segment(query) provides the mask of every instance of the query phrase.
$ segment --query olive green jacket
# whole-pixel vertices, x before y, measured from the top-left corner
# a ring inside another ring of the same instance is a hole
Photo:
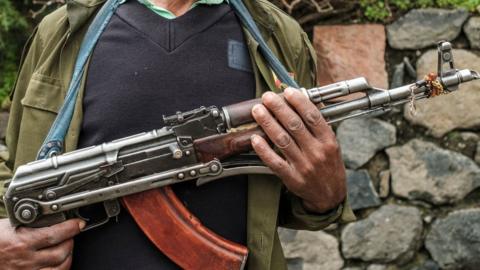
[[[95,13],[106,0],[72,0],[45,18],[39,25],[27,45],[16,85],[11,95],[12,103],[6,141],[9,151],[9,159],[0,165],[0,182],[10,179],[14,170],[19,166],[35,159],[37,152],[50,128],[63,101],[71,79],[77,54],[87,28]],[[333,222],[350,220],[354,217],[347,202],[325,215],[314,215],[305,211],[299,198],[288,193],[276,177],[249,176],[247,225],[248,237],[247,241],[250,252],[248,263],[250,269],[287,269],[276,229],[278,225],[296,229],[319,230]],[[266,0],[244,0],[269,45],[288,70],[294,73],[299,84],[306,88],[314,86],[316,65],[315,53],[306,35],[295,21]],[[277,90],[272,72],[258,50],[258,43],[244,30],[254,68],[257,95],[269,90]],[[77,101],[74,116],[66,138],[66,152],[76,149],[82,118],[82,91]],[[0,203],[0,216],[5,216],[4,206]],[[4,191],[2,185],[0,185],[0,192]]]

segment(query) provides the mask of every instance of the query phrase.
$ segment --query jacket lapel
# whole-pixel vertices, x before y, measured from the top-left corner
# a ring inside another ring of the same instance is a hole
[[[91,17],[106,0],[74,0],[70,1],[67,1],[67,14],[69,22],[70,33],[73,33],[80,29],[81,27],[86,25],[88,21]]]

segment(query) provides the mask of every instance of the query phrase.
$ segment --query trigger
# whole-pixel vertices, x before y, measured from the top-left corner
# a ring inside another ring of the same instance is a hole
[[[74,212],[75,216],[76,217],[83,220],[87,223],[86,227],[82,230],[82,232],[99,227],[107,223],[108,223],[111,218],[118,218],[121,209],[119,201],[116,199],[112,200],[110,200],[103,202],[103,207],[105,214],[106,215],[102,217],[97,219],[92,219],[84,217],[80,212],[80,208],[75,210]]]
[[[86,222],[87,226],[85,226],[85,228],[80,231],[82,232],[87,231],[89,228],[89,223],[90,219],[83,216],[82,215],[80,212],[80,208],[78,208],[74,210],[74,217],[82,220]]]

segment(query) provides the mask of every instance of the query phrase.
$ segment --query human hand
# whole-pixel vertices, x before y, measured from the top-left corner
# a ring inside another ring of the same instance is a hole
[[[313,212],[323,213],[338,206],[346,198],[346,174],[339,147],[332,129],[326,122],[316,106],[300,91],[288,87],[284,92],[285,99],[272,92],[265,93],[262,97],[262,104],[255,106],[252,110],[252,115],[273,143],[279,149],[283,156],[278,155],[262,137],[255,135],[251,138],[253,148],[265,164],[275,173],[279,176],[289,191],[301,198],[306,209]]]
[[[7,219],[0,219],[0,260],[1,264],[0,268],[4,270],[18,270],[22,269],[31,270],[65,270],[70,269],[72,259],[73,241],[73,237],[79,233],[85,227],[85,222],[77,219],[73,220],[69,220],[49,227],[35,229],[31,228],[21,227],[16,229],[12,227]]]

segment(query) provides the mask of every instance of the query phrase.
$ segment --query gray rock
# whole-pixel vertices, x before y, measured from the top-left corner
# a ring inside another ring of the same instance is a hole
[[[468,17],[468,13],[466,10],[426,9],[416,9],[411,11],[387,27],[387,35],[390,46],[396,49],[421,49],[435,44],[441,40],[446,40],[450,41],[456,38],[462,30],[462,26]]]
[[[459,153],[443,149],[430,142],[415,139],[402,146],[399,146],[390,148],[386,151],[389,157],[392,175],[392,192],[397,196],[414,200],[423,200],[437,205],[456,202],[462,199],[469,193],[476,188],[480,186],[480,168],[469,158]]]
[[[350,205],[353,210],[357,210],[362,209],[379,206],[381,203],[377,193],[374,188],[369,174],[367,170],[355,171],[347,170],[347,176],[348,196]]]
[[[364,268],[360,267],[346,267],[341,270],[364,270]]]
[[[392,81],[390,87],[392,89],[402,86],[404,81],[405,73],[405,63],[402,62],[402,63],[395,65],[394,70],[393,76],[392,77]]]
[[[480,110],[476,109],[480,103],[480,81],[466,83],[461,85],[458,91],[430,99],[416,102],[417,107],[416,114],[412,116],[409,112],[407,103],[404,115],[406,119],[412,123],[426,127],[433,136],[439,138],[445,135],[446,133],[455,129],[470,129],[480,127]],[[454,50],[453,52],[456,68],[462,69],[466,68],[476,70],[480,70],[480,57],[466,50]],[[418,79],[420,79],[430,72],[436,71],[438,54],[436,50],[431,50],[420,57],[417,63],[417,69]]]
[[[472,49],[480,49],[480,17],[471,17],[468,21],[464,26],[464,31],[470,43]]]
[[[386,270],[387,268],[387,266],[385,265],[375,264],[371,264],[373,265],[369,265],[367,268],[367,270]]]
[[[447,217],[438,219],[433,223],[432,228],[426,238],[425,246],[432,256],[442,269],[464,269],[468,270],[479,269],[480,261],[480,208],[473,208],[475,209],[461,210],[450,213]]]
[[[290,270],[303,270],[303,266],[304,264],[303,259],[299,258],[294,258],[290,259],[286,259],[287,263],[287,269]]]
[[[288,229],[279,229],[280,239],[281,240],[285,256],[288,259],[297,259],[292,262],[291,261],[292,267],[298,267],[301,259],[302,269],[305,270],[323,269],[330,270],[338,270],[343,267],[344,263],[339,251],[339,244],[336,238],[322,231],[313,232],[307,231],[299,231],[295,233]],[[294,239],[291,239],[292,235],[295,235]]]
[[[479,164],[480,164],[480,141],[477,145],[476,153],[475,157],[475,161]]]
[[[431,260],[428,260],[424,262],[422,270],[440,270],[440,268],[436,262]]]
[[[347,167],[351,169],[357,169],[365,164],[379,151],[396,143],[396,127],[386,122],[372,118],[363,118],[361,119],[351,119],[343,121],[339,126],[337,130],[337,138],[342,150],[342,156]]]
[[[363,220],[348,224],[341,233],[342,247],[342,252],[345,258],[352,259],[359,259],[369,262],[380,262],[385,263],[394,261],[402,264],[411,260],[420,244],[420,239],[423,228],[422,220],[420,212],[417,208],[411,207],[392,205],[384,205],[378,210],[374,212],[367,218]]]
[[[426,224],[430,224],[432,222],[433,218],[431,215],[428,215],[423,218],[423,219]]]
[[[386,198],[389,196],[390,190],[390,178],[391,174],[390,170],[384,170],[386,171],[381,171],[379,174],[380,181],[379,186],[379,194],[380,198]]]
[[[413,66],[409,57],[405,57],[403,58],[403,62],[405,65],[405,69],[407,72],[408,76],[415,78],[417,73],[416,70]]]
[[[479,137],[476,133],[470,132],[461,132],[460,135],[462,140],[465,141],[480,141],[480,135]]]

